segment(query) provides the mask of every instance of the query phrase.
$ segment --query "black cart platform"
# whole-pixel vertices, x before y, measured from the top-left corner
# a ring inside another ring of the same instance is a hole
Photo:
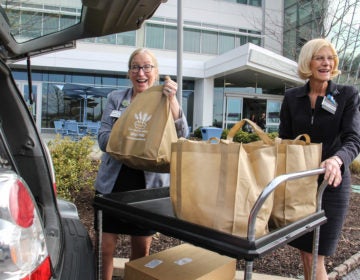
[[[120,219],[142,225],[162,233],[204,248],[238,259],[244,259],[246,263],[244,279],[251,280],[252,272],[253,260],[286,244],[300,236],[315,229],[314,234],[313,255],[317,256],[319,233],[319,226],[327,221],[321,206],[321,202],[322,194],[327,184],[324,181],[319,188],[317,196],[317,208],[316,212],[298,221],[276,230],[272,231],[264,236],[255,239],[255,228],[256,216],[262,205],[267,198],[282,182],[307,176],[312,176],[324,173],[324,169],[317,169],[307,171],[283,175],[276,177],[264,190],[259,197],[252,210],[249,216],[248,234],[247,237],[240,237],[188,222],[177,218],[174,213],[169,195],[169,188],[167,187],[95,196],[94,205],[99,218],[99,223],[98,244],[101,244],[101,232],[102,211],[108,212]],[[313,271],[313,280],[316,273],[316,258],[314,258]]]

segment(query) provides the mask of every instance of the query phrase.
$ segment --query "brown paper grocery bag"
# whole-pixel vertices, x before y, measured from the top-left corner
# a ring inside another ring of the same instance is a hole
[[[177,141],[178,139],[174,122],[170,109],[168,98],[162,94],[163,86],[154,86],[139,94],[115,123],[112,129],[107,146],[106,151],[112,156],[127,165],[133,168],[149,171],[168,173],[170,169],[171,143]]]
[[[316,199],[318,184],[318,176],[308,176],[298,179],[286,181],[277,187],[274,194],[274,205],[270,220],[271,226],[276,228],[281,227],[314,213],[316,209]],[[296,172],[304,171],[319,168],[322,154],[322,144],[311,143],[310,138],[307,134],[297,136],[295,140],[285,140],[279,139],[275,140],[275,145],[277,149],[277,162],[276,175],[286,174]],[[299,140],[303,138],[306,140]]]
[[[182,139],[172,145],[170,181],[170,196],[174,210],[178,218],[221,231],[244,237],[247,236],[248,220],[251,209],[263,189],[275,177],[276,155],[275,146],[266,143],[271,141],[266,134],[258,127],[260,136],[263,140],[245,144],[232,142],[232,138],[238,129],[242,127],[248,120],[243,120],[237,123],[229,133],[229,139],[213,143],[209,141],[194,141]],[[270,196],[264,204],[257,217],[256,230],[256,236],[266,235],[274,197]]]

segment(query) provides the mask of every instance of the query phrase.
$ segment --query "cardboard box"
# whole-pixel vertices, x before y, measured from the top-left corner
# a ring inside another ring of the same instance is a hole
[[[125,269],[124,280],[196,280],[231,280],[235,279],[236,267],[236,259],[221,255],[217,253],[198,247],[188,244],[183,244],[178,246],[177,246],[149,256],[125,263]]]

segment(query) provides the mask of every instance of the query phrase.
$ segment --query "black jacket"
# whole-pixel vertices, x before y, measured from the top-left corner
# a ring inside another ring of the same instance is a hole
[[[335,115],[323,109],[321,105],[324,97],[318,97],[316,101],[315,110],[311,109],[310,99],[308,95],[310,89],[308,83],[302,87],[292,88],[286,91],[282,105],[280,115],[279,137],[285,139],[292,139],[301,134],[307,133],[311,138],[311,143],[323,143],[323,149],[322,160],[335,155],[340,157],[344,163],[344,167],[348,167],[352,161],[356,158],[360,151],[360,103],[359,94],[355,87],[338,85],[329,81],[326,95],[331,94],[338,104]]]

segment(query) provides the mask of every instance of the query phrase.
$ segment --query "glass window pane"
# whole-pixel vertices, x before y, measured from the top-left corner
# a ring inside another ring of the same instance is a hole
[[[284,1],[284,4],[285,8],[289,7],[294,4],[297,3],[297,0],[288,0]]]
[[[101,37],[98,37],[97,40],[98,43],[109,44],[115,44],[116,40],[116,35],[114,34],[110,35],[104,36]]]
[[[153,24],[147,24],[146,27],[146,44],[145,42],[146,47],[150,48],[154,48],[163,49],[164,43],[164,26],[161,26]]]
[[[135,46],[136,44],[136,31],[127,31],[129,32],[120,33],[116,35],[117,39],[116,40],[116,44],[121,45],[131,46]]]
[[[292,28],[290,29],[295,29],[295,27],[297,20],[297,6],[293,6],[285,10],[285,24],[284,28],[287,29]]]
[[[261,46],[261,39],[260,38],[250,37],[249,35],[249,42],[259,46]]]
[[[261,4],[262,0],[249,0],[249,5],[260,7],[261,7]]]
[[[56,82],[64,82],[65,78],[65,75],[61,74],[50,73],[49,76],[49,81]]]
[[[73,16],[61,15],[60,18],[60,29],[65,29],[77,23],[76,18],[77,17]]]
[[[218,54],[218,37],[217,32],[207,31],[203,31],[202,34],[202,44],[201,42],[202,48],[202,53],[211,54]]]
[[[200,42],[201,34],[199,30],[196,30],[188,28],[184,28],[184,51],[200,53]]]
[[[235,36],[231,34],[220,34],[219,37],[219,54],[225,53],[226,52],[234,48],[235,46]]]
[[[35,38],[41,36],[42,24],[41,19],[42,21],[42,17],[40,13],[36,12],[23,12],[21,15],[21,28],[20,35],[21,33],[21,38],[18,37],[17,40],[19,42],[30,40],[31,38]]]
[[[113,77],[101,77],[101,85],[104,86],[116,86],[117,84],[117,78]]]
[[[222,127],[223,117],[223,109],[224,93],[224,89],[222,88],[215,88],[214,91],[214,100],[213,119],[213,125],[217,127]]]
[[[21,80],[27,80],[27,73],[25,71],[21,71],[15,70],[13,71],[12,72],[13,76],[16,81]]]
[[[237,35],[236,38],[236,46],[240,46],[246,44],[248,41],[248,36],[242,35]]]
[[[57,15],[52,14],[48,14],[44,16],[44,22],[43,31],[44,35],[46,34],[50,34],[59,30],[59,16]]]
[[[71,6],[76,7],[69,10],[61,7],[61,3],[55,4],[56,1],[45,1],[7,1],[2,5],[10,24],[11,33],[17,42],[24,42],[45,35],[52,33],[59,30],[59,18],[61,18],[60,24],[60,28],[66,28],[79,22],[80,21],[81,7],[81,0],[71,0]]]
[[[94,85],[94,76],[90,75],[73,75],[72,79],[72,83],[74,83],[85,84]]]
[[[276,124],[280,123],[280,115],[281,101],[274,101],[268,100],[267,105],[267,122],[272,124],[276,123]]]
[[[239,98],[228,97],[227,100],[227,115],[226,115],[228,123],[229,122],[237,122],[241,120],[242,118],[241,114],[242,108],[242,100],[243,99]]]
[[[175,27],[166,26],[165,29],[165,49],[172,50],[176,50],[177,48],[177,28]]]

